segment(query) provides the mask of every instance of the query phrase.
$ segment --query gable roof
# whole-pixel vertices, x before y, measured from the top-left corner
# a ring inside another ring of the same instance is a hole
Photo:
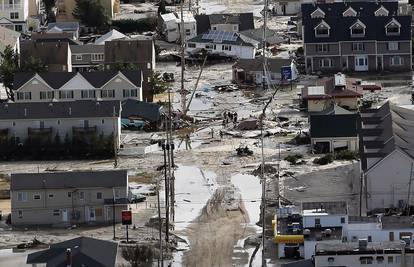
[[[81,76],[93,86],[96,88],[100,88],[116,76],[117,76],[118,72],[116,71],[98,71],[94,72],[49,72],[37,73],[48,85],[54,89],[59,89],[66,84],[77,75]],[[142,77],[141,70],[126,70],[120,72],[134,85],[138,87],[142,87]],[[25,84],[35,76],[35,73],[16,73],[14,76],[13,90],[17,90]]]
[[[389,13],[389,12],[382,4],[381,7],[378,8],[374,13],[377,17],[378,15],[377,14],[382,11],[386,13],[387,17]]]
[[[200,15],[196,15],[195,17],[197,24],[197,34],[204,33],[211,29],[211,25],[216,24],[239,24],[239,31],[242,31],[254,29],[254,22],[253,13],[249,13],[230,13],[222,14]]]
[[[155,122],[159,121],[162,108],[162,107],[157,104],[148,102],[144,102],[132,99],[129,99],[122,101],[122,112],[121,117],[124,118],[130,118],[139,117],[151,122]]]
[[[56,22],[52,23],[49,23],[47,29],[49,30],[47,31],[54,29],[59,29],[62,31],[78,31],[80,27],[79,24],[79,22]]]
[[[388,2],[382,2],[383,6],[390,11],[389,16],[375,16],[374,13],[379,7],[375,2],[361,1],[356,2],[347,2],[323,3],[319,4],[305,3],[302,4],[302,15],[304,30],[303,29],[305,43],[349,41],[350,37],[349,27],[355,23],[355,17],[343,17],[342,13],[351,7],[358,13],[357,18],[366,25],[366,35],[351,39],[356,41],[363,40],[392,41],[403,40],[411,40],[411,16],[398,16],[398,1]],[[310,14],[316,10],[318,8],[324,11],[326,15],[323,19],[328,24],[335,30],[330,33],[329,37],[321,38],[316,38],[313,29],[322,21],[321,18],[311,18]],[[392,18],[396,18],[402,26],[400,35],[391,36],[387,36],[384,27]]]
[[[105,63],[116,63],[120,62],[129,63],[145,63],[152,62],[154,55],[155,50],[154,47],[154,42],[152,38],[148,37],[138,37],[140,38],[129,39],[123,40],[123,39],[108,41],[105,42]]]
[[[240,31],[241,38],[243,36],[250,38],[259,42],[259,46],[263,45],[261,44],[263,36],[263,26],[259,28]],[[286,38],[281,35],[280,35],[278,31],[267,28],[266,31],[266,42],[271,45],[276,44],[282,43],[282,42],[286,41]]]
[[[0,120],[19,120],[30,119],[35,120],[65,118],[80,118],[95,117],[99,118],[106,117],[118,117],[120,113],[120,101],[105,101],[83,100],[77,100],[79,101],[59,102],[38,102],[16,103],[4,103],[0,104]]]
[[[103,35],[99,38],[95,40],[95,44],[100,45],[104,45],[105,43],[105,42],[114,40],[123,39],[128,39],[129,37],[122,33],[114,29]]]
[[[351,7],[349,7],[349,8],[345,10],[342,14],[344,16],[356,16],[357,14],[357,12]],[[346,13],[348,13],[350,12],[353,14],[351,15],[346,15]]]
[[[20,60],[22,64],[24,64],[29,61],[31,57],[37,58],[45,65],[68,65],[69,59],[69,42],[42,42],[38,43],[37,41],[28,40],[21,42],[20,47]]]
[[[27,264],[46,263],[48,267],[62,266],[66,266],[66,253],[67,249],[71,249],[72,261],[72,266],[82,266],[111,267],[115,266],[117,256],[118,244],[119,243],[87,237],[78,237],[73,239],[51,245],[49,249],[29,254],[27,258]]]
[[[377,168],[380,164],[388,159],[393,155],[398,153],[399,154],[411,161],[413,161],[413,158],[409,155],[400,149],[398,148],[396,148],[393,150],[388,154],[380,160],[374,164],[367,170],[366,169],[365,175],[369,175],[367,174]]]
[[[310,114],[310,134],[311,138],[316,138],[339,137],[357,137],[358,133],[357,120],[358,117],[357,114],[351,114],[329,115],[324,115]]]
[[[107,171],[74,171],[56,172],[34,173],[15,173],[11,174],[11,184],[10,186],[11,190],[35,190],[40,188],[51,189],[78,188],[109,187],[118,187],[127,186],[127,170],[109,170]]]
[[[243,40],[238,33],[227,32],[221,31],[215,31],[211,30],[205,33],[201,34],[200,34],[188,40],[187,42],[202,43],[214,43],[218,45],[226,44],[233,45],[248,46],[255,47],[252,44]],[[236,40],[224,40],[216,41],[213,36],[219,35],[221,33],[225,33],[234,34],[236,38],[234,39]]]

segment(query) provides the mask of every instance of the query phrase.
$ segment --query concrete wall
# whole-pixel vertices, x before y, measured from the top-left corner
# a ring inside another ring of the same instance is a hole
[[[315,226],[315,219],[318,218],[320,219],[320,223],[321,227],[340,227],[347,223],[348,219],[346,215],[326,215],[320,214],[322,215],[304,215],[303,220],[303,225],[304,229],[307,228],[314,228]],[[341,218],[345,218],[345,224],[341,223]]]
[[[367,211],[377,208],[381,208],[398,207],[399,200],[404,200],[406,203],[408,191],[408,184],[410,176],[411,160],[400,151],[396,150],[377,164],[376,166],[369,170],[366,174],[368,197],[368,204]],[[411,198],[413,201],[414,195],[414,190],[411,191]]]
[[[355,254],[353,255],[331,255],[315,256],[315,267],[336,266],[350,267],[367,266],[366,264],[361,264],[360,257],[373,257],[373,262],[372,266],[381,267],[389,266],[390,267],[398,267],[402,266],[400,261],[397,262],[396,257],[402,257],[398,254],[382,254],[378,255],[374,254]],[[376,259],[377,256],[383,256],[384,259],[380,264]],[[393,257],[393,263],[388,263],[388,257]],[[334,262],[329,262],[327,258],[334,258]],[[411,255],[408,256],[411,257]],[[411,266],[413,265],[408,265]]]

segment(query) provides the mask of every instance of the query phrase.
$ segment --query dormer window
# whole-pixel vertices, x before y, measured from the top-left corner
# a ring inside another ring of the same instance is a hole
[[[358,21],[356,22],[350,27],[351,37],[363,37],[365,36],[365,32],[366,26],[360,20],[356,20]]]
[[[355,17],[357,16],[357,12],[351,7],[348,8],[348,9],[343,12],[343,17]]]
[[[330,33],[330,26],[324,21],[321,22],[321,23],[317,25],[314,29],[315,29],[315,36],[318,37],[329,37]]]
[[[393,18],[385,27],[386,33],[388,36],[399,35],[400,35],[400,31],[401,25],[398,21]]]
[[[319,7],[313,12],[312,12],[310,16],[312,17],[310,18],[325,18],[325,12],[323,12]]]
[[[375,16],[388,16],[389,12],[384,6],[382,6],[376,11],[374,12]]]

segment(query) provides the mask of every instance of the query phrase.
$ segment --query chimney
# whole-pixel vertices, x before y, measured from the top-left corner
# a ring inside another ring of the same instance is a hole
[[[69,247],[66,251],[66,260],[65,258],[66,265],[67,267],[71,267],[72,265],[72,255],[71,250]]]

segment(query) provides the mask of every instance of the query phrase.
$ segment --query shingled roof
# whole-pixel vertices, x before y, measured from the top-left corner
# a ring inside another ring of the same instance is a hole
[[[37,73],[48,85],[54,89],[59,89],[77,74],[76,72],[46,72],[42,73]],[[94,72],[79,72],[91,85],[97,88],[100,88],[117,75],[119,73],[116,71],[98,71]],[[118,72],[123,74],[127,79],[137,87],[141,87],[142,83],[142,75],[140,70],[127,70],[123,71]],[[16,73],[14,77],[13,89],[17,90],[33,78],[37,74],[33,73]]]
[[[226,13],[228,14],[223,14],[199,15],[195,16],[197,23],[197,34],[204,33],[211,29],[212,24],[239,24],[239,31],[254,29],[254,22],[253,13]]]
[[[77,101],[61,102],[39,102],[17,103],[4,103],[0,104],[0,120],[22,120],[27,119],[42,120],[40,119],[78,118],[99,117],[97,118],[119,117],[121,108],[120,101],[104,101],[82,100]]]
[[[11,175],[11,184],[10,186],[11,190],[22,190],[51,189],[80,188],[108,187],[110,188],[127,186],[127,170],[109,170],[107,171],[75,171],[39,173],[15,173]]]
[[[366,26],[365,37],[352,37],[352,40],[358,41],[369,40],[386,41],[411,40],[411,16],[398,16],[398,2],[374,2],[360,1],[356,2],[316,4],[308,3],[302,4],[302,13],[304,29],[304,43],[310,43],[347,41],[351,38],[349,28],[358,20]],[[401,31],[399,35],[387,36],[385,30],[385,26],[393,19],[397,20],[401,25]],[[315,36],[314,28],[323,21],[327,23],[331,29],[329,37],[319,38]],[[342,13],[351,7],[357,12],[357,17],[344,17]],[[389,11],[389,16],[375,16],[375,12],[382,6]],[[325,18],[312,18],[311,15],[318,8],[325,13]]]

